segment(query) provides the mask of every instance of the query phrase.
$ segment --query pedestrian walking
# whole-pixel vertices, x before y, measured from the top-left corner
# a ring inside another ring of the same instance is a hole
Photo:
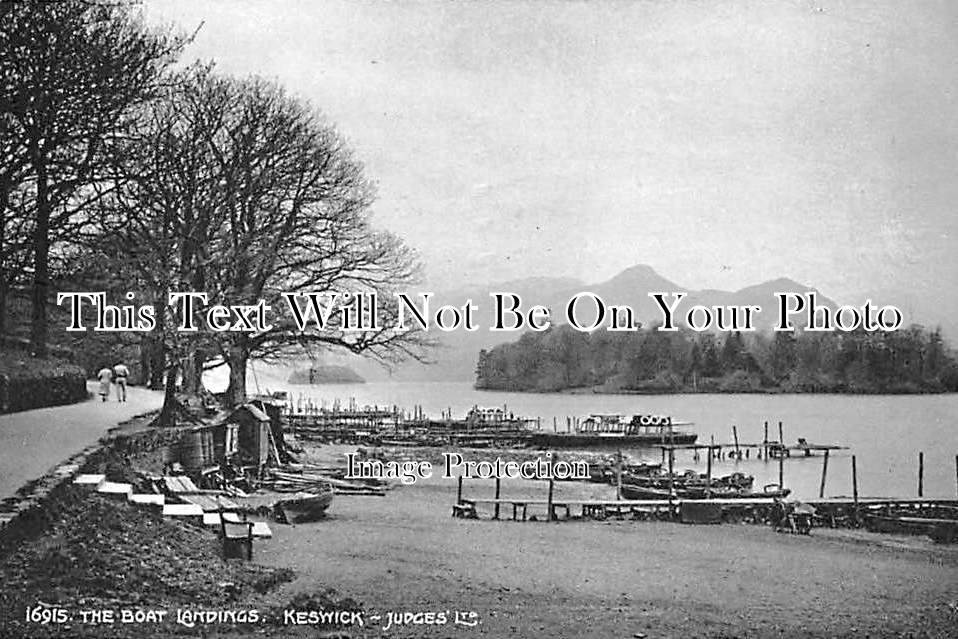
[[[113,371],[107,366],[105,366],[98,372],[97,377],[100,385],[99,394],[101,397],[101,401],[106,402],[110,393],[111,384],[113,375]]]
[[[116,390],[117,400],[121,402],[126,402],[127,396],[127,379],[129,375],[129,369],[121,362],[115,365],[113,369],[114,379],[116,386]]]

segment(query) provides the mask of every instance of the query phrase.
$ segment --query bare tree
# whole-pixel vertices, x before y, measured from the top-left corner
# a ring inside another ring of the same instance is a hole
[[[281,293],[314,290],[378,291],[382,326],[389,326],[396,307],[390,303],[392,289],[412,281],[418,269],[413,253],[396,237],[371,228],[368,218],[374,191],[337,133],[306,105],[290,97],[277,85],[258,79],[242,81],[218,76],[206,67],[184,72],[164,98],[150,105],[140,119],[140,128],[117,155],[127,177],[111,196],[103,219],[104,236],[123,249],[157,299],[163,300],[170,291],[205,291],[213,304],[253,305],[262,300],[274,308],[272,328],[258,332],[176,332],[167,316],[168,366],[182,369],[185,391],[197,390],[203,367],[227,364],[230,370],[230,402],[245,402],[245,375],[250,358],[273,358],[325,348],[343,348],[387,361],[419,354],[424,343],[416,332],[382,329],[356,332],[344,331],[335,318],[323,331],[297,331]]]
[[[78,210],[104,192],[90,187],[102,180],[104,142],[123,132],[132,108],[147,98],[180,48],[184,40],[146,29],[140,19],[120,4],[69,0],[61,2],[4,2],[0,11],[0,118],[4,125],[4,157],[14,162],[0,180],[4,194],[27,183],[33,192],[31,249],[32,257],[32,309],[31,342],[35,353],[45,354],[48,329],[47,308],[50,285],[50,248],[75,231]],[[16,186],[7,183],[15,174],[20,181]]]

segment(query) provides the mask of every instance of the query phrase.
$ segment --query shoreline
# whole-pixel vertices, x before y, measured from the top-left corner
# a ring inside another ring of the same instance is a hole
[[[68,627],[23,623],[24,610],[41,602],[69,610],[81,608],[207,611],[212,622],[192,628],[179,623],[70,625],[68,629],[93,638],[195,636],[197,628],[231,637],[311,637],[320,629],[341,637],[545,636],[566,637],[737,637],[950,636],[958,611],[958,547],[933,545],[929,540],[848,530],[814,529],[810,537],[777,533],[767,526],[728,524],[708,527],[655,521],[510,522],[451,518],[458,482],[436,477],[387,491],[384,497],[337,496],[322,521],[291,526],[271,523],[273,538],[255,542],[253,563],[220,559],[214,532],[195,525],[157,518],[155,514],[70,486],[52,491],[39,506],[49,522],[41,532],[20,541],[0,558],[0,573],[4,578],[4,636],[57,637]],[[133,472],[132,448],[117,438],[91,462],[116,472]],[[614,489],[607,485],[557,482],[556,498],[606,499]],[[507,480],[502,481],[504,497],[533,499],[545,492],[547,481]],[[349,446],[328,445],[310,449],[310,463],[341,462]],[[468,479],[463,485],[466,497],[492,497],[493,481]],[[321,622],[317,611],[363,616],[363,626]],[[260,622],[238,621],[229,612],[256,610]],[[127,428],[157,438],[163,430]],[[410,621],[397,628],[389,613]]]
[[[559,523],[452,519],[449,511],[455,499],[456,482],[435,478],[390,491],[385,498],[337,499],[323,522],[278,529],[272,544],[256,560],[266,566],[295,569],[298,577],[279,589],[285,595],[308,592],[331,581],[372,610],[406,610],[461,609],[479,613],[482,636],[641,636],[655,637],[800,636],[878,636],[913,631],[920,636],[949,636],[956,612],[949,607],[958,601],[958,549],[923,540],[853,531],[815,529],[810,537],[775,533],[769,527],[750,525],[693,526],[670,522],[582,521]],[[609,488],[595,485],[555,484],[558,495],[601,496]],[[511,496],[543,493],[543,483],[503,481],[503,492]],[[467,495],[492,497],[492,482],[464,482]],[[445,636],[434,629],[422,629],[415,636]]]

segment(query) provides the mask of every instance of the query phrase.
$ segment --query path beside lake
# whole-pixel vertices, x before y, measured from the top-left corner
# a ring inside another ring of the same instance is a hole
[[[108,402],[103,402],[95,395],[98,384],[88,381],[88,389],[94,396],[80,403],[0,415],[0,500],[12,496],[21,486],[42,476],[59,463],[96,441],[119,423],[140,414],[161,408],[164,393],[135,387],[128,387],[128,402],[116,402],[114,394]]]

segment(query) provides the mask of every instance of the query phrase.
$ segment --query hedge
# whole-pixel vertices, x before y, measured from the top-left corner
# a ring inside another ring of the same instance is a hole
[[[86,376],[84,370],[78,366],[61,362],[27,357],[16,362],[13,366],[4,366],[4,371],[0,373],[0,413],[5,413],[73,403],[87,399]],[[14,355],[8,351],[0,354],[4,358]]]

